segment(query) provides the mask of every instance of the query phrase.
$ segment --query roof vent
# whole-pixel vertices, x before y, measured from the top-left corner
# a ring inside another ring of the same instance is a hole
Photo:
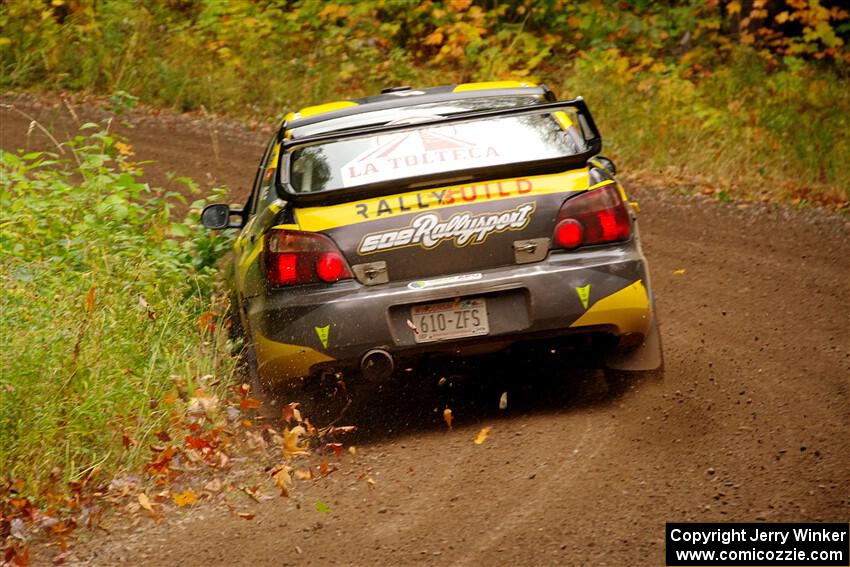
[[[385,88],[380,91],[381,94],[387,94],[391,93],[407,91],[411,90],[411,86],[401,86],[391,87]]]

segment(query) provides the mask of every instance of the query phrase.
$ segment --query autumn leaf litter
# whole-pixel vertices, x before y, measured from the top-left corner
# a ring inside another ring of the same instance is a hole
[[[128,525],[126,529],[134,529],[143,522],[168,523],[202,508],[217,507],[246,521],[254,520],[258,511],[255,505],[279,498],[291,498],[297,508],[305,507],[321,514],[332,513],[332,506],[318,498],[306,503],[302,487],[320,483],[345,464],[358,466],[358,447],[345,442],[347,435],[357,430],[353,425],[331,425],[318,427],[302,414],[299,402],[283,404],[278,418],[270,418],[247,384],[234,384],[222,398],[212,394],[202,385],[213,377],[205,377],[190,395],[185,396],[185,412],[173,415],[170,431],[154,431],[146,448],[149,457],[141,475],[128,475],[99,483],[96,470],[72,487],[71,496],[59,497],[61,506],[42,511],[27,499],[14,499],[15,487],[7,481],[1,501],[6,507],[2,515],[5,544],[2,565],[26,566],[30,561],[30,542],[41,541],[59,548],[52,562],[59,564],[75,560],[73,552],[74,529],[82,526],[110,533],[112,526]],[[378,485],[371,467],[361,471],[351,470],[356,484],[372,491]],[[442,413],[446,434],[452,434],[455,417],[452,409],[446,406]],[[485,426],[470,440],[476,445],[483,445],[492,434],[493,426]],[[131,433],[123,433],[124,449],[142,449]],[[502,411],[508,406],[506,391],[497,402]]]
[[[50,552],[54,565],[75,561],[72,545],[77,527],[86,527],[109,533],[113,525],[134,528],[143,522],[168,522],[201,506],[217,506],[247,521],[253,520],[256,514],[253,503],[295,496],[301,508],[298,483],[318,483],[338,470],[343,459],[355,461],[357,448],[343,442],[346,435],[357,429],[352,425],[334,425],[318,428],[302,415],[298,402],[284,405],[279,419],[270,419],[261,412],[262,406],[247,384],[237,384],[221,399],[201,386],[185,397],[185,412],[173,414],[170,430],[153,432],[147,447],[149,457],[141,475],[130,474],[107,481],[99,479],[97,469],[65,488],[59,480],[62,471],[55,471],[55,490],[46,492],[38,504],[21,495],[24,485],[8,480],[0,480],[0,533],[3,543],[0,565],[26,566],[30,564],[31,543],[40,542],[47,548],[58,548],[58,553]],[[124,432],[120,437],[125,450],[142,450],[136,434]],[[375,487],[375,482],[367,470],[357,478],[367,490]],[[318,499],[312,506],[319,513],[330,513],[330,506]],[[89,303],[96,301],[93,289],[86,298]]]

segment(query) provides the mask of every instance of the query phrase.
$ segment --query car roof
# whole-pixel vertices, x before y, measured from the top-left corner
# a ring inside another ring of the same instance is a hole
[[[514,96],[538,96],[547,101],[555,101],[555,95],[544,85],[537,85],[531,82],[509,81],[495,81],[491,82],[467,83],[433,87],[421,89],[413,89],[409,87],[399,87],[384,89],[381,94],[348,100],[331,102],[319,105],[305,107],[298,111],[289,113],[281,126],[282,131],[289,130],[334,119],[380,110],[474,98]]]

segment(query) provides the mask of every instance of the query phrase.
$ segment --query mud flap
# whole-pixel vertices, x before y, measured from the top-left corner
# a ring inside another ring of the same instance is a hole
[[[619,371],[636,372],[657,370],[663,368],[663,352],[657,319],[655,318],[644,341],[640,346],[626,350],[615,349],[606,355],[605,360],[606,368]]]

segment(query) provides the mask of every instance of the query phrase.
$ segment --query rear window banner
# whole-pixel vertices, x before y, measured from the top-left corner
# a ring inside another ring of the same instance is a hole
[[[290,170],[292,187],[300,194],[347,188],[441,173],[467,170],[569,156],[583,151],[551,115],[542,114],[473,121],[448,125],[416,128],[389,134],[357,137],[307,146],[293,151]],[[430,117],[416,117],[417,122]]]

